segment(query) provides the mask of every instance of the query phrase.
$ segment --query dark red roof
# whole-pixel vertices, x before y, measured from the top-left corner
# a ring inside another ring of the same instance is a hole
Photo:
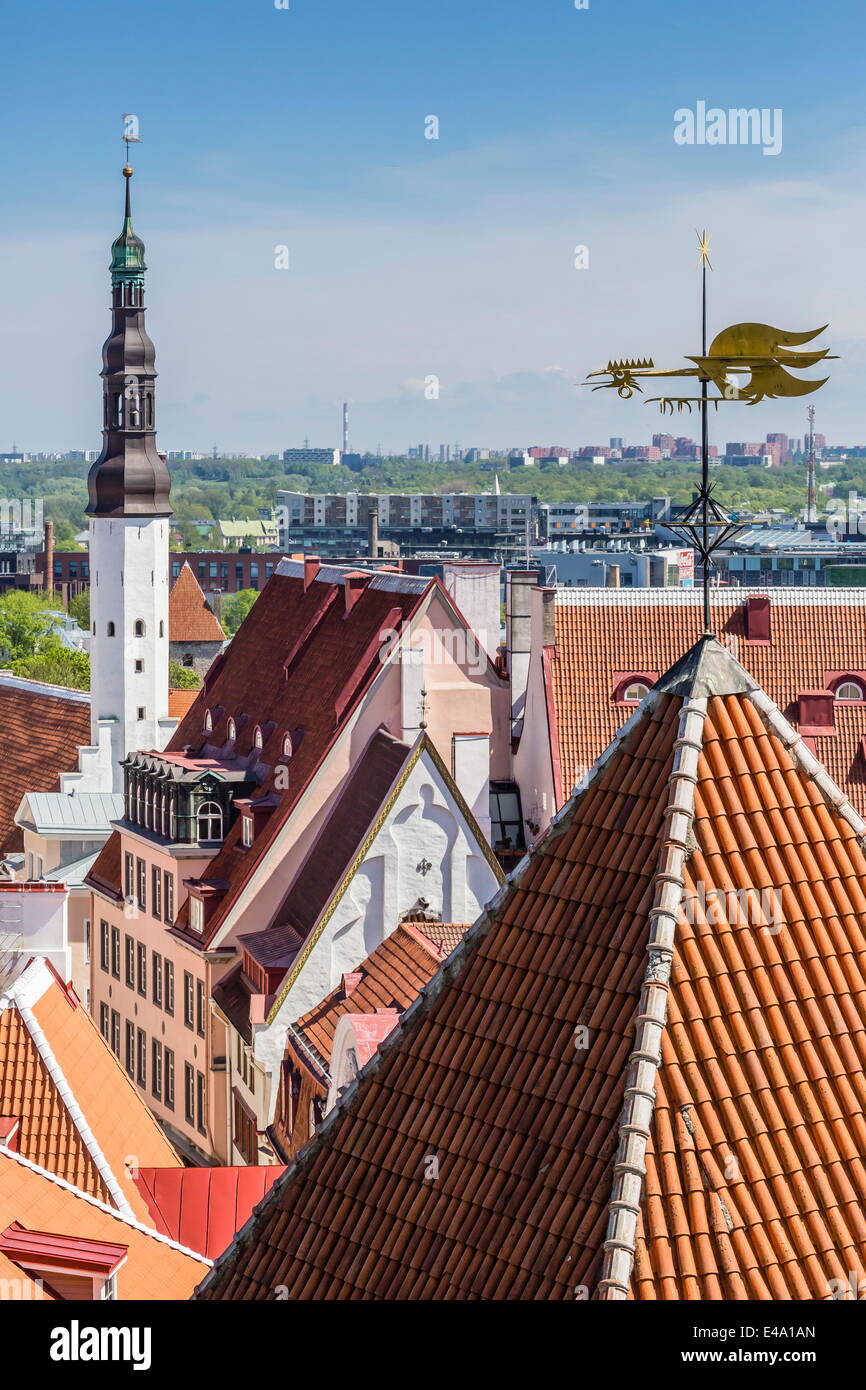
[[[6,752],[0,784],[0,857],[23,848],[23,833],[14,823],[14,816],[25,793],[29,791],[53,791],[59,788],[58,774],[77,769],[78,747],[90,744],[90,701],[88,693],[7,676],[0,676],[0,727]]]
[[[201,1298],[270,1300],[278,1283],[289,1300],[824,1299],[866,1276],[866,911],[864,823],[754,681],[715,639],[705,638],[665,676],[621,738],[370,1062],[196,1293]]]
[[[285,1170],[280,1166],[241,1166],[237,1167],[142,1168],[135,1170],[135,1182],[157,1230],[187,1248],[213,1260],[229,1245],[237,1231],[244,1225],[256,1205]]]
[[[379,656],[384,634],[400,627],[418,609],[435,581],[377,571],[347,615],[343,600],[342,569],[323,567],[305,590],[302,563],[282,561],[226,651],[213,665],[203,688],[168,745],[170,751],[212,757],[229,751],[228,722],[235,719],[237,737],[231,752],[245,756],[253,750],[257,726],[268,730],[258,761],[267,771],[256,795],[275,794],[278,804],[247,850],[242,847],[240,823],[233,826],[209,868],[208,879],[224,880],[230,888],[210,917],[205,937],[187,931],[187,904],[180,909],[175,930],[200,947],[208,944],[248,878],[301,798],[307,786],[360,699],[382,669]],[[274,766],[281,760],[284,734],[292,734],[294,751],[289,763],[289,788],[281,791],[274,787]],[[114,834],[89,875],[90,883],[108,879]],[[212,710],[213,731],[204,733],[205,712]]]

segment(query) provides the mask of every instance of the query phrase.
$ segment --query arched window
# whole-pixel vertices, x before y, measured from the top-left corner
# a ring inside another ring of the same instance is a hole
[[[142,817],[143,813],[142,800],[143,789],[141,776],[136,776],[136,812],[135,817],[136,823],[141,824],[143,823]]]
[[[160,793],[160,832],[163,836],[167,836],[167,791],[163,788]]]
[[[213,729],[213,719],[211,710],[209,709],[205,711],[204,726],[204,731],[210,733]]]
[[[107,624],[107,637],[115,637],[115,626],[114,622],[110,621]]]
[[[284,757],[290,758],[293,752],[291,735],[287,733],[284,735],[282,749],[282,753]]]
[[[141,620],[136,620],[134,624],[134,636],[139,637],[143,637],[145,634],[145,623]]]
[[[236,726],[234,718],[230,718],[228,721],[227,730],[227,736],[229,740],[235,740],[236,736]]]
[[[862,686],[858,683],[852,680],[843,681],[836,689],[835,694],[836,700],[853,701],[864,701],[864,692]]]
[[[626,688],[623,695],[624,701],[631,702],[640,702],[649,692],[649,688],[645,683],[638,681],[630,683]]]
[[[261,749],[263,746],[263,734],[261,728],[257,725],[254,735],[254,745],[256,749]]]
[[[169,838],[173,840],[176,838],[176,800],[174,792],[167,793],[169,800]]]
[[[197,819],[198,825],[198,840],[206,842],[218,841],[222,839],[222,809],[218,803],[213,801],[206,801],[200,806]]]
[[[145,829],[153,829],[153,793],[149,785],[145,789],[144,805],[145,817]]]

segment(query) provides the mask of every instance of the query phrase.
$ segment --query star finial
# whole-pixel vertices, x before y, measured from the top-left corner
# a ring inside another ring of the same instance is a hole
[[[698,239],[699,256],[697,264],[702,267],[705,266],[712,269],[711,262],[709,258],[709,247],[710,237],[705,228],[702,232],[695,232]]]

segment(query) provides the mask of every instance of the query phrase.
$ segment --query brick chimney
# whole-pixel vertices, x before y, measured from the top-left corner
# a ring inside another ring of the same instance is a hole
[[[798,697],[798,732],[803,736],[825,735],[835,733],[835,697],[831,691],[824,690],[802,691]]]
[[[54,587],[54,532],[53,521],[47,520],[44,526],[44,561],[45,569],[43,587],[48,594],[52,594]]]
[[[345,612],[347,616],[351,612],[357,601],[368,585],[373,576],[359,571],[355,572],[349,571],[344,576]]]
[[[316,554],[305,554],[303,562],[304,566],[303,585],[304,593],[306,593],[320,569],[320,557]]]

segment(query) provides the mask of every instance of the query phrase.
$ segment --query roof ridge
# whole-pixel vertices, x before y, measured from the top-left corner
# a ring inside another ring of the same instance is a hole
[[[0,1156],[8,1158],[53,1183],[96,1208],[140,1232],[170,1247],[183,1254],[209,1266],[213,1262],[200,1253],[176,1241],[153,1228],[146,1226],[134,1216],[112,1207],[74,1185],[59,1175],[43,1168],[23,1155],[10,1149],[4,1144],[0,1144]]]
[[[628,1061],[623,1105],[620,1117],[601,1273],[598,1286],[601,1300],[627,1300],[634,1262],[643,1187],[646,1175],[646,1153],[656,1098],[656,1079],[661,1063],[661,1040],[667,1021],[669,984],[675,948],[677,922],[684,890],[684,868],[695,809],[695,792],[708,704],[706,695],[686,697],[679,712],[664,818],[668,825],[662,839],[653,880],[653,904],[648,914],[649,931],[646,949],[648,957],[636,1013],[634,1045]]]

